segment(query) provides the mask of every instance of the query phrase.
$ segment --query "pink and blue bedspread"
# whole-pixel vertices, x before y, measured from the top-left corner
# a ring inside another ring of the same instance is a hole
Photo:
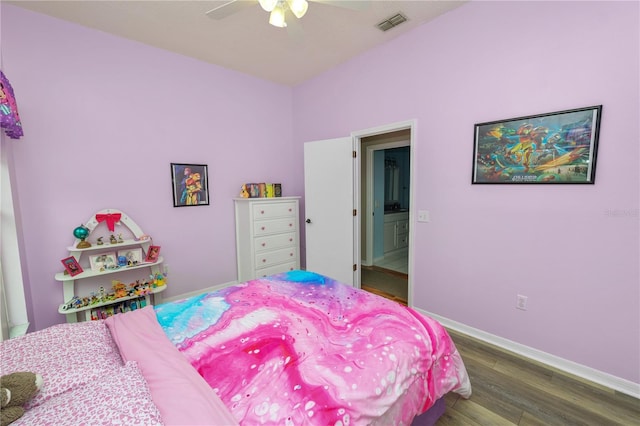
[[[443,327],[437,322],[409,308],[311,272],[294,271],[287,273],[254,280],[209,293],[155,307],[156,316],[168,338],[213,389],[241,424],[317,425],[410,424],[415,415],[425,411],[447,392],[454,391],[467,398],[471,392],[468,376],[458,351]]]

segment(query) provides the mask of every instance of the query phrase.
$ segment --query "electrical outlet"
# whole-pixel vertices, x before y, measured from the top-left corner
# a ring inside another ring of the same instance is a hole
[[[425,210],[420,210],[418,213],[418,222],[430,222],[430,218],[429,211]]]
[[[527,302],[528,296],[518,295],[517,296],[516,308],[522,310],[527,310]]]

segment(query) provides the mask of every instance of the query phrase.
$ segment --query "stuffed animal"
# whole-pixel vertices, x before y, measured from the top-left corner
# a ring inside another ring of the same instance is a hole
[[[0,377],[0,426],[6,426],[13,422],[22,416],[25,412],[23,405],[31,399],[38,391],[42,387],[43,380],[41,375],[30,372],[17,372]]]

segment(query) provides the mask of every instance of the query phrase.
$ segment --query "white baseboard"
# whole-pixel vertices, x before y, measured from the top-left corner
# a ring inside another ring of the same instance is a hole
[[[640,399],[640,384],[573,362],[556,356],[509,340],[483,331],[449,319],[417,308],[413,308],[420,312],[429,316],[438,321],[446,327],[486,342],[493,345],[517,354],[531,359],[576,376]]]
[[[171,302],[184,299],[195,296],[205,293],[218,290],[233,285],[238,284],[238,280],[230,282],[213,286],[199,290],[181,294],[176,296],[167,297],[162,299],[162,303]]]
[[[26,323],[11,327],[10,330],[9,338],[12,338],[25,335],[27,332],[30,323]]]

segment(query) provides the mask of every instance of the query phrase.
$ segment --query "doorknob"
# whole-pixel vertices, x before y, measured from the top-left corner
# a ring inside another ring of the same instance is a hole
[[[306,219],[306,223],[310,224],[311,223],[311,219]]]

